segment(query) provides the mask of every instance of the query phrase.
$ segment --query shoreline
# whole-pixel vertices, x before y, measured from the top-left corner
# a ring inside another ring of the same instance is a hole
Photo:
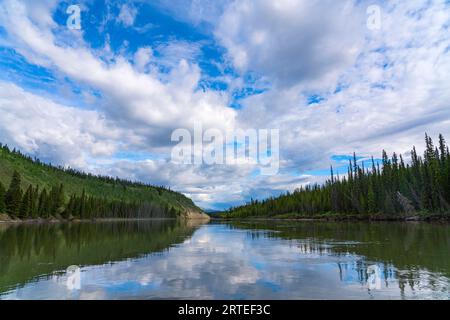
[[[83,219],[71,218],[73,219],[68,219],[53,217],[46,219],[39,218],[31,219],[12,219],[9,215],[5,214],[0,214],[0,224],[28,224],[61,223],[82,223],[115,222],[122,222],[127,221],[131,222],[140,221],[156,221],[177,220],[192,221],[190,220],[201,221],[210,221],[211,217],[203,212],[199,212],[195,210],[187,210],[184,214],[179,216],[175,218],[155,217],[153,218],[149,217],[139,218],[103,218]]]
[[[307,222],[435,222],[450,223],[450,214],[429,214],[431,215],[422,216],[418,215],[402,217],[376,216],[365,215],[363,216],[351,215],[337,216],[339,215],[327,216],[324,215],[320,216],[302,216],[294,217],[296,216],[286,217],[249,217],[245,218],[221,217],[211,217],[211,221],[253,221],[257,222],[268,221],[273,221],[280,222],[284,221]]]
[[[277,222],[289,221],[296,222],[419,222],[450,223],[450,215],[444,215],[440,214],[423,216],[393,217],[383,216],[358,216],[354,215],[340,216],[320,216],[278,217],[263,217],[229,218],[225,217],[209,216],[205,214],[197,216],[182,216],[175,218],[107,218],[85,219],[56,219],[58,218],[43,219],[39,218],[35,219],[13,219],[3,214],[0,217],[0,224],[45,224],[68,223],[91,223],[124,222],[153,221],[182,220],[188,221],[195,220],[217,222],[231,222],[235,221],[258,222],[270,221]]]
[[[10,219],[0,219],[0,224],[34,224],[57,223],[71,223],[104,222],[111,222],[134,221],[147,221],[170,220],[176,220],[180,218],[108,218],[86,219],[58,219],[54,218],[50,219],[24,219],[26,220],[18,219],[14,219],[8,218]]]
[[[119,222],[127,222],[150,221],[164,221],[177,220],[184,221],[197,220],[201,221],[206,219],[190,219],[183,217],[176,218],[108,218],[86,219],[58,219],[54,218],[50,219],[26,219],[24,220],[7,218],[9,219],[0,218],[0,224],[46,224],[69,223],[96,223]]]

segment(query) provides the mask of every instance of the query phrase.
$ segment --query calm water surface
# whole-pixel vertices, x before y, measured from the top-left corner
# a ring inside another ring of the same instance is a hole
[[[304,222],[208,224],[200,226],[169,220],[154,221],[37,225],[0,225],[0,299],[220,299],[450,299],[450,225],[437,225],[418,223],[335,223]],[[66,271],[72,264],[80,267],[79,287],[73,280],[74,274]]]

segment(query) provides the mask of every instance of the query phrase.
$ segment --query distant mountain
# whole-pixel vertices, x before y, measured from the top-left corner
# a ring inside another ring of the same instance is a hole
[[[204,212],[211,216],[218,215],[219,215],[225,212],[222,211],[208,209],[210,210],[207,209],[204,209]]]

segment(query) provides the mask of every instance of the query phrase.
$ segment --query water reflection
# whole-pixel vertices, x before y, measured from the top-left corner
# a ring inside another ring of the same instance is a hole
[[[274,226],[273,222],[236,222],[233,227],[254,230],[263,230],[267,237],[281,238],[295,243],[300,253],[306,256],[318,255],[322,257],[334,256],[344,260],[337,262],[339,278],[343,283],[359,283],[362,287],[370,283],[371,269],[375,269],[380,282],[375,288],[367,285],[370,297],[384,295],[380,292],[374,293],[370,291],[388,289],[393,286],[399,290],[398,294],[385,296],[384,298],[450,298],[450,227],[447,223],[442,225],[421,223],[335,223],[311,222],[305,223],[277,222]],[[345,261],[346,257],[351,257],[350,261]]]
[[[65,299],[150,299],[171,298],[184,299],[384,299],[418,298],[423,299],[450,299],[450,227],[446,225],[412,224],[324,223],[280,223],[256,224],[242,223],[205,225],[197,229],[171,221],[162,223],[113,224],[48,226],[22,228],[16,227],[0,231],[1,284],[4,292],[3,299]],[[54,270],[63,270],[70,264],[81,265],[80,290],[68,290],[67,285],[68,274]],[[33,234],[32,228],[44,228],[38,236]],[[15,249],[7,248],[7,243]]]
[[[6,291],[12,287],[19,286],[36,277],[41,277],[37,281],[42,281],[47,278],[52,278],[53,272],[63,270],[72,265],[99,265],[136,257],[153,252],[162,252],[171,246],[182,241],[193,233],[195,226],[173,220],[153,220],[144,222],[110,222],[88,223],[0,225],[0,293]]]

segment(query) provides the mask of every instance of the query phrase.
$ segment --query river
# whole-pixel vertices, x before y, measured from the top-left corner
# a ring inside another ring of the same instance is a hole
[[[450,299],[450,224],[360,222],[350,223],[273,221],[255,222],[212,223],[201,225],[176,220],[155,220],[147,221],[0,225],[0,299],[396,299]]]

